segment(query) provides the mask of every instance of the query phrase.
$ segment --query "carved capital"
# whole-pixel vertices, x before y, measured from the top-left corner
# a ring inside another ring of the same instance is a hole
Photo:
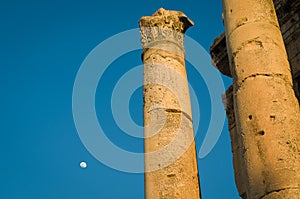
[[[151,16],[145,16],[140,19],[139,23],[141,36],[142,36],[141,41],[143,48],[149,48],[154,46],[158,43],[164,42],[168,42],[173,43],[177,45],[183,50],[183,44],[184,34],[187,29],[193,25],[193,22],[184,14],[182,12],[169,10],[165,10],[161,8]]]

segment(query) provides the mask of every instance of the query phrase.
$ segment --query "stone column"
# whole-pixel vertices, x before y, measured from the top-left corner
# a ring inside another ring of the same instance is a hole
[[[143,47],[142,60],[144,64],[144,122],[145,128],[144,132],[145,138],[145,195],[147,199],[200,199],[198,172],[196,157],[190,100],[185,65],[185,55],[183,43],[184,33],[194,23],[181,12],[177,11],[168,11],[161,8],[151,16],[145,16],[140,19],[141,42]]]
[[[234,80],[233,87],[233,97],[235,116],[237,131],[240,137],[242,146],[242,171],[244,178],[244,184],[246,188],[246,194],[248,199],[278,199],[282,198],[295,199],[300,199],[300,129],[299,106],[293,90],[291,72],[279,26],[277,20],[272,0],[223,0],[224,18],[227,46],[229,61],[231,67],[230,70]]]
[[[230,133],[232,152],[233,159],[234,175],[237,189],[241,198],[243,199],[247,199],[245,181],[244,183],[245,175],[243,171],[244,169],[243,161],[242,156],[243,158],[243,146],[241,137],[236,125],[234,110],[233,93],[233,86],[230,86],[227,90],[225,94],[223,95],[223,99],[226,111],[226,113],[228,120],[228,129]]]

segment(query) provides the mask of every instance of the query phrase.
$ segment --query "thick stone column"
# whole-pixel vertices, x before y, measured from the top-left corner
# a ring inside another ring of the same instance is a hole
[[[233,93],[233,86],[230,86],[222,97],[223,97],[224,104],[226,109],[226,113],[228,120],[228,129],[230,133],[232,152],[233,159],[234,175],[237,189],[242,199],[247,199],[246,187],[244,179],[245,179],[244,167],[243,160],[243,146],[241,137],[236,125],[234,110]]]
[[[291,199],[300,199],[300,129],[299,106],[293,90],[292,80],[290,68],[272,0],[223,0],[225,30],[226,34],[227,46],[231,74],[234,78],[233,89],[233,98],[236,124],[238,135],[241,140],[242,148],[242,170],[244,185],[248,199],[278,199],[282,198]]]
[[[144,63],[144,121],[145,129],[144,133],[145,137],[145,195],[147,199],[199,199],[200,197],[198,173],[196,157],[190,100],[184,59],[185,55],[183,43],[184,33],[194,23],[181,12],[175,11],[168,11],[161,8],[151,16],[142,17],[140,21],[141,40],[144,50],[143,49],[142,59]]]

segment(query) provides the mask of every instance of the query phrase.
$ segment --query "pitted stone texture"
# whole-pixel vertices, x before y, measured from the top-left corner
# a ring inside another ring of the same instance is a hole
[[[158,109],[158,108],[168,110],[172,110],[186,114],[188,118],[191,118],[191,110],[189,98],[185,99],[179,96],[174,92],[168,88],[164,86],[156,84],[146,84],[148,85],[144,85],[144,117],[147,118],[149,117],[149,113],[153,110]],[[148,125],[147,121],[145,121],[144,125]],[[186,97],[190,97],[187,94]]]
[[[249,198],[259,198],[272,191],[282,189],[299,186],[300,178],[299,172],[300,170],[300,157],[299,122],[299,113],[297,109],[289,109],[295,105],[296,101],[291,90],[291,85],[285,83],[281,78],[265,77],[256,77],[246,81],[242,87],[235,91],[235,103],[238,131],[242,134],[244,154],[242,154],[245,163],[246,183],[249,193],[251,194]],[[250,97],[256,93],[260,96]]]
[[[176,72],[184,76],[185,77],[186,76],[185,63],[184,57],[183,55],[179,55],[172,53],[168,52],[170,51],[165,51],[159,48],[153,48],[148,50],[144,53],[144,57],[148,59],[143,59],[144,64],[148,64],[149,65],[159,63],[163,66],[174,70],[174,72]]]
[[[242,142],[241,132],[237,130],[234,111],[233,92],[233,88],[234,87],[230,86],[225,95],[226,101],[225,105],[226,109],[226,114],[228,118],[228,129],[230,133],[232,151],[233,159],[234,174],[235,178],[236,186],[241,197],[241,198],[245,199],[247,198],[246,193],[245,177],[245,173],[243,168],[245,167],[244,163],[243,154],[244,146]]]
[[[244,174],[244,182],[248,199],[260,199],[266,197],[270,194],[279,190],[291,189],[300,190],[300,142],[299,138],[300,130],[299,126],[300,122],[299,106],[292,87],[292,78],[282,37],[279,28],[275,12],[274,6],[271,0],[247,0],[243,1],[235,0],[223,0],[224,10],[224,20],[226,33],[227,49],[232,75],[234,79],[233,90],[233,96],[236,128],[240,135],[243,150],[241,156],[243,160],[242,171]],[[286,198],[291,198],[295,196],[286,195]],[[273,197],[269,196],[269,198],[276,198],[275,194]]]
[[[152,120],[148,122],[153,128],[145,128],[145,135],[153,134],[152,130],[157,133],[155,135],[145,140],[145,151],[148,151],[145,155],[145,170],[157,169],[154,171],[145,174],[146,198],[153,199],[159,199],[163,198],[168,199],[188,199],[199,198],[199,190],[198,173],[195,150],[195,145],[192,134],[192,122],[183,114],[179,112],[168,112],[167,110],[160,109],[151,111],[151,116]],[[163,126],[159,125],[154,125],[161,122],[165,117],[165,122]]]
[[[293,78],[294,90],[300,104],[300,101],[299,82],[300,72],[300,11],[300,0],[274,0],[274,2],[280,26],[281,33],[283,37],[288,57]],[[226,47],[226,41],[224,33],[217,37],[211,47],[210,51],[214,66],[215,66],[225,75],[232,77],[230,70],[227,50]],[[229,14],[234,12],[234,9],[229,10]],[[252,30],[258,30],[253,25]],[[256,31],[249,31],[252,35]],[[244,22],[248,21],[248,17]],[[274,25],[273,21],[270,25]],[[240,26],[244,25],[241,22]],[[269,17],[269,21],[270,19],[273,17]],[[235,6],[240,6],[239,4]],[[247,10],[250,8],[248,6]],[[267,30],[267,27],[264,29]],[[255,39],[251,41],[255,41]],[[245,15],[245,13],[242,14]]]
[[[184,59],[185,54],[183,44],[184,32],[194,23],[181,12],[160,9],[152,16],[146,17],[142,17],[140,21],[141,41],[144,49],[142,59],[144,63],[144,98],[145,150],[145,195],[147,199],[200,199],[200,192],[196,156],[189,91]]]
[[[235,82],[236,80],[239,85],[247,78],[258,74],[267,75],[285,75],[287,79],[289,79],[292,85],[292,79],[289,64],[283,42],[282,37],[278,28],[274,26],[269,24],[257,23],[250,23],[239,28],[234,31],[228,38],[228,45],[232,52],[229,60],[233,61],[232,62],[234,67],[230,69]],[[254,60],[253,57],[257,57]],[[267,59],[271,57],[273,59]]]
[[[259,22],[260,23],[271,24],[279,28],[279,26],[276,15],[274,7],[272,0],[242,0],[244,1],[237,0],[233,0],[229,1],[223,0],[224,22],[227,35],[229,35],[238,28],[246,24],[255,23]],[[225,20],[230,19],[231,20]]]
[[[145,182],[146,190],[145,197],[150,199],[154,198],[163,199],[188,199],[199,198],[199,190],[198,173],[196,172],[197,166],[195,160],[191,158],[191,154],[195,155],[195,146],[194,144],[189,147],[184,155],[179,158],[172,164],[166,167],[155,172],[151,172],[145,175]]]
[[[179,57],[173,54],[167,53],[164,50],[150,50],[146,55],[144,61],[144,100],[145,104],[144,106],[145,114],[154,108],[159,107],[166,109],[176,109],[183,112],[187,113],[191,118],[191,109],[189,92],[187,79],[184,61],[183,57]]]
[[[184,154],[187,150],[194,142],[192,122],[184,113],[178,112],[175,110],[155,109],[157,110],[152,110],[149,114],[149,121],[146,121],[149,125],[145,127],[145,135],[148,139],[145,139],[145,151],[148,151],[145,155],[145,166],[147,171],[154,171],[159,169],[163,169],[170,164],[176,162],[178,158]]]

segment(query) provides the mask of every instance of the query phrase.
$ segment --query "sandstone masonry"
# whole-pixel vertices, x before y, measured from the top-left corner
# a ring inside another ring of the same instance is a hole
[[[229,125],[229,129],[232,143],[233,161],[237,188],[242,198],[253,199],[300,199],[300,125],[299,100],[300,42],[300,23],[299,16],[300,0],[264,0],[247,0],[243,1],[233,0],[223,0],[225,33],[217,38],[211,48],[211,55],[215,66],[224,74],[233,78],[233,85],[227,90],[225,104]],[[277,20],[275,8],[278,16]]]
[[[183,43],[184,35],[185,31],[194,23],[180,11],[168,11],[161,8],[151,16],[145,16],[140,19],[140,30],[142,38],[141,40],[143,47],[142,60],[144,64],[144,104],[145,146],[145,195],[147,199],[200,199],[200,193],[193,128],[191,107],[184,59],[185,55]]]

